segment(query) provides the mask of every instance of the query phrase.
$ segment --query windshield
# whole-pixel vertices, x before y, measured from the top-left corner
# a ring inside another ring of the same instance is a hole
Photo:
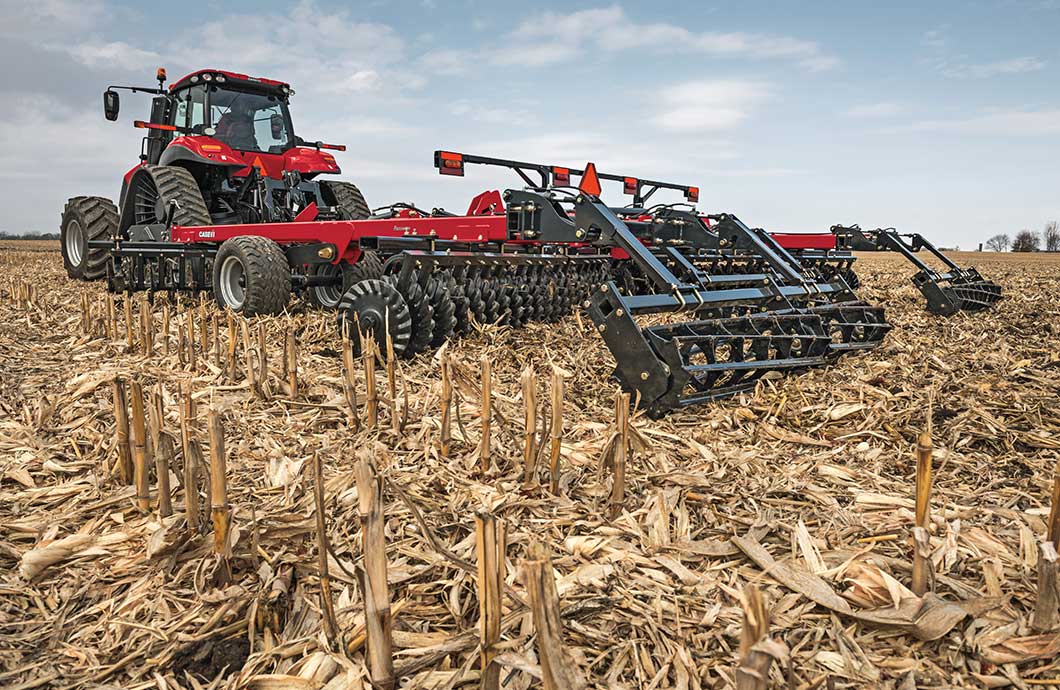
[[[290,121],[286,103],[276,96],[242,91],[219,89],[215,86],[210,89],[209,99],[210,121],[216,129],[216,137],[234,149],[270,153],[282,153],[293,145],[293,136],[290,130]]]

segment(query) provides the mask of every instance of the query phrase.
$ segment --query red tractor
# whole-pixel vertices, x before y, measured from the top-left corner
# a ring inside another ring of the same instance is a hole
[[[317,178],[342,172],[329,150],[345,151],[345,146],[305,141],[294,133],[288,102],[294,91],[284,82],[214,69],[198,70],[165,87],[165,69],[158,69],[158,88],[111,86],[104,93],[105,118],[116,121],[119,110],[119,89],[153,94],[149,121],[134,121],[134,126],[147,130],[138,164],[125,174],[117,207],[109,198],[77,196],[66,202],[61,225],[62,251],[67,272],[72,278],[95,280],[105,277],[111,253],[97,241],[115,239],[133,242],[168,242],[172,226],[208,226],[362,219],[371,215],[359,188],[348,182]],[[271,260],[255,236],[247,236],[230,249],[243,253],[242,260],[265,265]],[[310,289],[310,298],[324,306],[336,306],[341,285],[327,284]],[[337,273],[336,265],[322,264],[313,269],[319,273]],[[226,269],[223,256],[213,263],[216,273]],[[362,263],[368,278],[379,266]],[[287,294],[275,296],[274,301],[287,300]],[[227,262],[228,270],[234,270],[237,262]]]

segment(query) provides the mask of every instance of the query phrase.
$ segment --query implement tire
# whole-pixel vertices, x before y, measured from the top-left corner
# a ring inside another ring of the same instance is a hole
[[[265,237],[244,235],[231,238],[222,243],[213,263],[213,290],[218,306],[249,316],[280,314],[287,305],[291,292],[291,270],[286,255],[277,243]]]
[[[90,281],[105,278],[109,252],[105,249],[88,248],[88,241],[105,240],[113,236],[118,226],[118,212],[114,203],[107,198],[82,196],[69,199],[62,214],[60,231],[61,247],[64,266],[70,278]]]
[[[363,280],[378,279],[383,276],[382,263],[374,252],[367,250],[363,250],[360,258],[356,263],[350,264],[344,261],[337,264],[321,264],[313,267],[311,275],[326,275],[340,277],[340,282],[332,286],[315,286],[307,290],[307,297],[309,302],[316,307],[324,309],[336,309],[343,295],[355,284]]]

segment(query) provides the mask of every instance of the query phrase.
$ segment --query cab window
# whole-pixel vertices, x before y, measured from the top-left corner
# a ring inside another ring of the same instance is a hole
[[[210,122],[216,130],[216,137],[237,150],[279,154],[288,149],[294,142],[288,125],[289,121],[285,102],[274,95],[212,87],[210,93]]]
[[[173,124],[193,130],[197,133],[201,133],[205,125],[205,88],[201,86],[194,86],[181,91],[175,112]]]

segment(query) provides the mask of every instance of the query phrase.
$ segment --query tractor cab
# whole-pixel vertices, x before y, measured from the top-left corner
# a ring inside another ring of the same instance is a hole
[[[125,175],[119,206],[121,235],[160,240],[171,225],[214,225],[363,217],[368,214],[361,197],[349,183],[316,181],[317,176],[342,172],[330,150],[344,151],[346,147],[318,142],[308,143],[295,134],[288,101],[295,92],[284,82],[216,69],[197,70],[165,87],[166,73],[158,70],[158,88],[110,86],[104,94],[104,111],[108,120],[117,120],[119,104],[117,89],[154,93],[149,121],[135,121],[133,126],[147,130],[138,164]],[[180,179],[181,194],[174,197],[164,179]],[[188,201],[193,182],[198,200]],[[190,205],[198,210],[194,215],[185,211]]]
[[[315,143],[308,146],[295,135],[289,108],[289,98],[294,92],[286,83],[229,72],[200,70],[175,82],[169,89],[168,104],[163,123],[184,135],[172,137],[166,147],[182,147],[202,158],[233,165],[243,163],[242,168],[231,173],[237,177],[247,176],[253,167],[266,177],[281,179],[284,173],[295,172],[307,180],[320,173],[338,173],[339,169],[332,155],[321,149],[344,150],[344,147]],[[159,154],[158,163],[169,157],[163,152]]]

